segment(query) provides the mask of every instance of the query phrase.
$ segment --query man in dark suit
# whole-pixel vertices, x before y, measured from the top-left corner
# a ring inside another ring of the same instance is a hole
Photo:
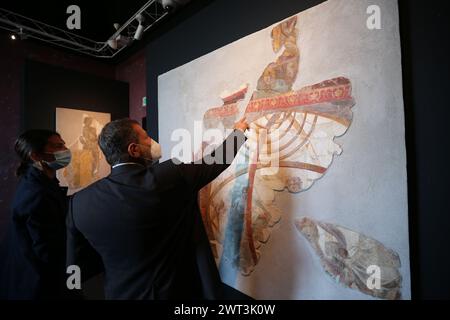
[[[149,160],[156,160],[160,155],[159,145],[149,137],[136,121],[126,119],[114,121],[106,125],[99,137],[99,144],[112,170],[111,174],[74,195],[70,202],[67,221],[68,229],[68,248],[67,265],[79,265],[83,279],[102,271],[105,273],[105,295],[107,299],[220,299],[220,279],[207,239],[197,202],[197,192],[226,169],[245,140],[244,131],[249,127],[244,119],[237,123],[234,131],[219,148],[204,158],[201,164],[176,164],[172,159],[156,165],[148,165]]]

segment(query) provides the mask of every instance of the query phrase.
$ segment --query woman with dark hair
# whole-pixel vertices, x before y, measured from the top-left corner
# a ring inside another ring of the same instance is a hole
[[[67,188],[60,187],[56,175],[56,170],[63,168],[70,163],[71,153],[58,133],[50,130],[29,130],[21,135],[16,141],[15,150],[21,161],[16,173],[19,179],[18,185],[12,205],[12,222],[7,237],[2,245],[0,260],[0,299],[60,299],[66,297],[65,268],[65,254],[66,236],[65,219],[67,207]]]

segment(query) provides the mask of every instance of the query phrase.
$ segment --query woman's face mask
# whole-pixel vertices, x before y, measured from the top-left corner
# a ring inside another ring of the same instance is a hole
[[[46,161],[42,161],[47,164],[47,166],[54,170],[58,170],[66,167],[70,164],[71,158],[72,157],[70,149],[65,149],[67,150],[57,151],[52,153],[48,153],[46,154],[51,154],[54,156],[55,160],[50,162]]]

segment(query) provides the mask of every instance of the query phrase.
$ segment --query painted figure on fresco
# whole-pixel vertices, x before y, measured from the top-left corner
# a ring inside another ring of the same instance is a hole
[[[100,152],[98,142],[98,137],[96,128],[92,126],[94,118],[88,116],[84,119],[84,123],[82,131],[82,136],[80,136],[79,140],[83,147],[82,149],[86,151],[91,154],[92,158],[91,169],[91,173],[92,177],[96,177],[99,167]]]
[[[322,266],[326,273],[336,281],[347,287],[358,290],[366,294],[383,299],[398,299],[402,296],[400,291],[402,278],[399,271],[401,263],[397,253],[387,248],[379,242],[354,231],[333,224],[316,221],[308,217],[304,217],[297,220],[295,223],[298,230],[310,244],[312,248],[319,258]],[[368,285],[368,281],[371,274],[366,271],[372,266],[379,268],[380,282],[379,287]]]
[[[107,174],[109,172],[104,172],[107,165],[103,164],[104,160],[102,154],[99,149],[98,142],[98,135],[103,126],[100,121],[93,116],[87,114],[83,114],[80,120],[81,122],[76,132],[72,132],[76,138],[69,146],[72,153],[72,160],[70,165],[62,171],[60,178],[68,185],[70,194],[71,193],[89,185]],[[73,110],[73,112],[81,112],[78,110]],[[64,110],[72,111],[69,108]]]

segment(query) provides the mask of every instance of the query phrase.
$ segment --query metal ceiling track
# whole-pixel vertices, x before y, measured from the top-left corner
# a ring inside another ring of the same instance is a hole
[[[139,16],[144,17],[142,25],[145,32],[166,16],[168,13],[158,0],[150,0],[139,10],[124,24],[105,42],[98,42],[46,24],[42,22],[20,15],[4,9],[0,8],[0,28],[18,34],[22,39],[29,38],[35,39],[84,54],[99,58],[113,58],[132,43],[137,30],[139,26],[139,21],[135,18]],[[119,43],[115,49],[108,44],[108,41],[116,41],[120,39]]]

